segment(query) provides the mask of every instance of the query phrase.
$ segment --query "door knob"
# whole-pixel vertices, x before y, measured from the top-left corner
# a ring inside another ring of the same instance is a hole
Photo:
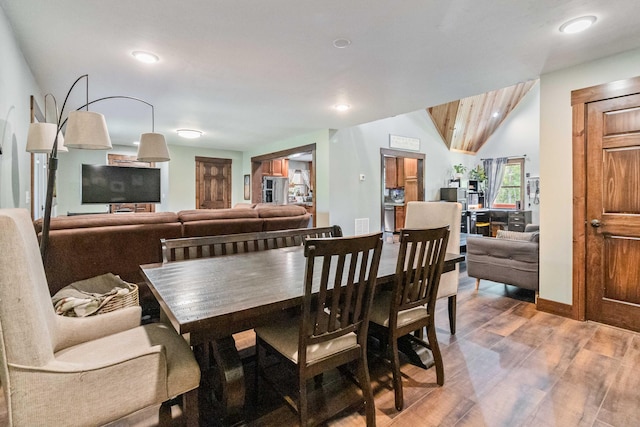
[[[601,226],[601,222],[597,219],[592,219],[591,222],[590,221],[592,227],[597,228]]]

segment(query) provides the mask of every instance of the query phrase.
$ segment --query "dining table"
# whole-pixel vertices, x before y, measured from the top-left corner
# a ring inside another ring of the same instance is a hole
[[[229,414],[241,412],[245,402],[245,383],[243,366],[233,338],[233,334],[251,329],[274,320],[286,311],[302,304],[304,292],[304,275],[306,263],[303,245],[285,248],[166,263],[145,264],[140,267],[146,282],[161,307],[163,321],[172,325],[175,330],[189,340],[203,373],[214,367],[217,384],[213,385],[216,398]],[[400,243],[385,242],[382,248],[376,287],[393,282]],[[458,262],[464,261],[464,255],[446,253],[443,272],[453,270]]]

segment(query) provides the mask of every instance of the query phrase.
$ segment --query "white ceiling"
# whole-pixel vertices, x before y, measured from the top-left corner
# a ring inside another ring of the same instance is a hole
[[[155,105],[155,130],[165,134],[170,145],[187,145],[239,150],[321,129],[339,129],[420,109],[532,79],[541,74],[616,53],[640,47],[640,0],[549,0],[267,0],[0,0],[37,82],[44,92],[54,93],[60,107],[68,90],[78,76],[89,73],[89,100],[114,95],[135,96]],[[142,103],[123,100],[98,102],[90,109],[105,113],[113,143],[129,144],[150,128],[150,108]],[[564,21],[582,15],[594,15],[599,19],[591,30],[577,35],[563,35],[557,30]],[[162,59],[155,65],[140,64],[129,55],[134,50],[150,50]],[[177,128],[195,128],[206,132],[200,140],[185,140],[174,134]],[[68,107],[76,108],[84,102],[84,85],[73,90]],[[351,39],[351,45],[343,50],[333,47],[334,39]],[[331,108],[338,103],[349,103],[353,109],[341,114]]]

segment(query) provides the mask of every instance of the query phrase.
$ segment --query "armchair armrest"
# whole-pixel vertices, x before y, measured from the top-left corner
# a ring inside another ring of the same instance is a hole
[[[98,315],[80,318],[72,317],[56,316],[56,321],[58,324],[58,333],[54,347],[54,352],[82,343],[100,338],[134,328],[140,325],[141,315],[141,308],[139,307],[129,307]]]

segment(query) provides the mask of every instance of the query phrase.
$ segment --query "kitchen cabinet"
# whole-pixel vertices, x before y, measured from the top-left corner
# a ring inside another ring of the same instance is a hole
[[[288,159],[276,159],[269,161],[262,161],[262,172],[263,176],[269,176],[288,177]]]
[[[405,207],[403,206],[395,206],[395,230],[393,231],[400,231],[403,227],[404,229],[405,219]]]
[[[405,179],[417,179],[418,175],[418,159],[414,158],[404,158],[403,165],[403,171]]]
[[[397,163],[395,157],[385,157],[385,188],[398,188],[397,171]]]

